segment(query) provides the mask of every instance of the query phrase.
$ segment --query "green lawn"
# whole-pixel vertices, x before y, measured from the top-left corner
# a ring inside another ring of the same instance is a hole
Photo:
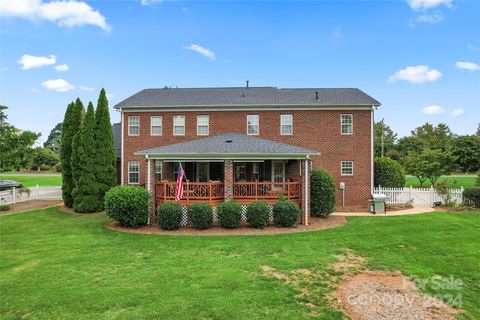
[[[465,188],[470,187],[475,185],[477,176],[474,174],[462,174],[464,175],[459,175],[443,176],[439,178],[439,182],[443,181],[446,179],[448,180],[451,187],[454,188],[459,188],[463,186]],[[411,176],[407,175],[406,180],[405,186],[407,187],[411,186],[416,187],[420,187],[420,183],[416,177]],[[428,179],[427,181],[423,183],[423,187],[429,187],[432,185]]]
[[[44,176],[41,174],[33,176],[19,174],[14,176],[6,176],[0,175],[0,180],[13,180],[22,183],[26,187],[34,187],[38,184],[40,186],[62,186],[62,175],[52,176]]]
[[[296,269],[305,268],[327,277],[335,273],[326,266],[335,260],[334,255],[351,251],[368,259],[367,268],[397,271],[417,278],[429,278],[435,275],[460,279],[463,283],[461,293],[465,312],[457,317],[464,319],[480,319],[480,213],[431,213],[413,216],[393,217],[357,217],[349,219],[349,223],[341,227],[315,232],[269,236],[185,237],[124,234],[104,229],[107,218],[101,214],[75,216],[60,212],[56,207],[33,212],[0,217],[0,238],[1,242],[0,263],[0,319],[113,319],[311,319],[310,310],[299,302],[298,290],[290,284],[262,274],[261,266],[267,265],[287,274]],[[319,289],[308,301],[316,305],[316,310],[322,319],[342,319],[342,314],[327,303],[324,296],[330,289],[322,276],[310,285],[310,290]]]

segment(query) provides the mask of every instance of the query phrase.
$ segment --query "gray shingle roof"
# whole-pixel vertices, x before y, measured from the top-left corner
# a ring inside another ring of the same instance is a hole
[[[147,150],[139,151],[134,154],[139,155],[143,155],[156,156],[168,158],[176,157],[181,159],[194,158],[239,158],[247,156],[250,158],[254,156],[270,158],[304,158],[311,155],[319,155],[319,152],[292,145],[255,137],[245,135],[235,132],[231,132],[223,134],[176,144],[169,145]]]
[[[116,157],[119,158],[121,157],[121,124],[119,123],[115,123],[113,124],[112,125],[112,129],[114,144],[115,149],[116,153]]]
[[[274,87],[236,87],[230,88],[226,87],[224,88],[191,88],[145,89],[137,93],[117,104],[114,108],[125,108],[132,107],[141,108],[184,107],[231,106],[235,107],[256,106],[293,106],[365,106],[380,105],[380,103],[359,89],[353,88],[313,88],[291,89],[281,89]],[[316,92],[318,92],[318,100],[316,97]]]

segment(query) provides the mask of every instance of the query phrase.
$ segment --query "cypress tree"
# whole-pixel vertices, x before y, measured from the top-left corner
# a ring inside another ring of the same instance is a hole
[[[62,126],[62,135],[61,140],[60,155],[62,170],[62,197],[64,201],[65,206],[71,208],[73,205],[72,191],[73,189],[73,181],[71,167],[72,141],[74,134],[72,127],[72,116],[74,105],[73,101],[72,103],[68,104],[65,114]]]
[[[100,206],[99,210],[103,210],[103,206],[105,194],[110,188],[116,185],[116,157],[109,111],[108,108],[108,102],[105,91],[102,87],[98,100],[95,118],[96,123],[95,130],[96,156],[95,169],[96,181],[98,185],[98,194]]]
[[[95,177],[95,165],[96,149],[94,132],[95,130],[95,117],[93,104],[90,102],[88,106],[83,125],[81,129],[77,143],[78,143],[78,161],[79,167],[78,178],[75,182],[75,187],[73,191],[74,204],[73,207],[75,211],[83,213],[96,212],[100,206],[98,196],[98,186]]]
[[[80,164],[79,153],[79,145],[80,135],[81,129],[83,125],[84,117],[85,112],[83,104],[80,99],[77,98],[75,104],[73,113],[73,117],[74,121],[77,125],[78,130],[75,133],[72,140],[71,168],[73,181],[73,185],[72,192],[75,187],[80,175],[82,169]]]

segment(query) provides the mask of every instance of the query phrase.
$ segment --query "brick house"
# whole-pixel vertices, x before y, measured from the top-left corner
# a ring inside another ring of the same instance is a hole
[[[186,206],[194,202],[207,202],[214,206],[226,199],[232,199],[244,205],[261,200],[273,205],[281,195],[295,202],[302,208],[302,223],[308,223],[309,197],[309,171],[321,166],[333,175],[337,185],[339,206],[364,206],[373,190],[373,112],[380,103],[360,90],[351,88],[339,89],[280,89],[273,87],[246,87],[230,88],[144,89],[114,106],[121,112],[121,184],[142,185],[152,193],[152,206],[174,199],[178,163],[181,162],[188,180],[184,183],[185,195],[181,202]],[[155,221],[154,209],[150,220]]]

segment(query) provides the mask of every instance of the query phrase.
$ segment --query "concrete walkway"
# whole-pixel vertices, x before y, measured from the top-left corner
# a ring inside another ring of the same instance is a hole
[[[387,208],[387,214],[373,214],[369,212],[363,211],[365,212],[334,212],[330,215],[339,216],[368,216],[379,217],[377,216],[384,217],[393,216],[410,215],[431,212],[435,211],[435,208],[424,206],[426,207],[418,206],[413,208],[401,210],[390,211],[389,212]]]

